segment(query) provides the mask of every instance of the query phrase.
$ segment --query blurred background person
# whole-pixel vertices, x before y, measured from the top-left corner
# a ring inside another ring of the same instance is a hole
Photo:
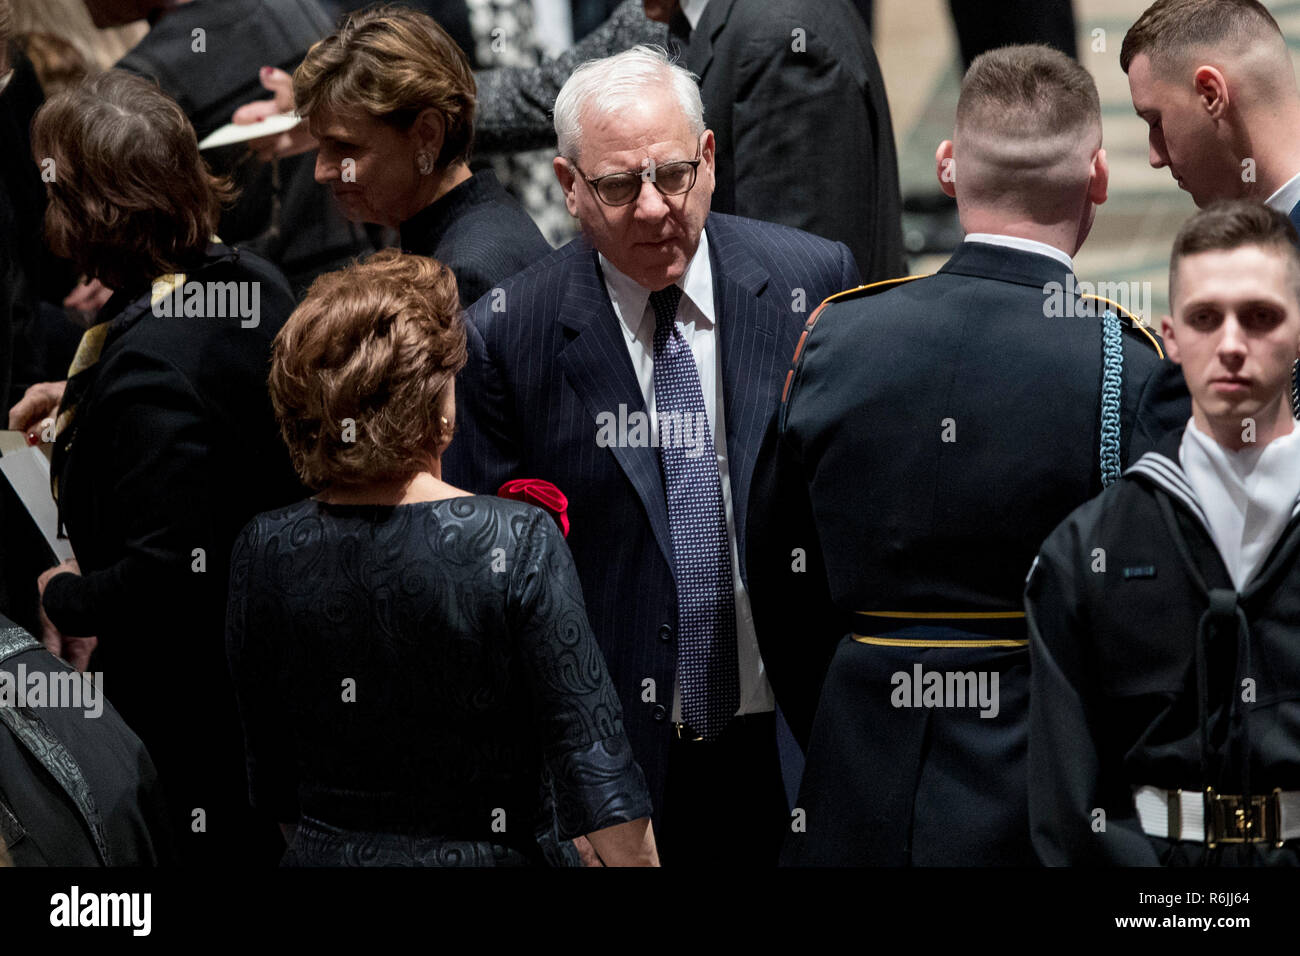
[[[653,864],[657,861],[646,786],[623,729],[620,703],[590,628],[573,559],[550,514],[532,505],[464,492],[441,480],[441,457],[455,429],[455,376],[466,360],[466,334],[453,275],[438,262],[385,249],[363,264],[319,278],[276,340],[270,386],[282,432],[300,476],[318,495],[253,519],[236,544],[229,605],[228,646],[246,736],[252,800],[293,832],[287,865],[524,865],[544,862],[538,836],[557,829],[562,840],[586,834],[606,865]],[[552,792],[557,820],[540,797],[543,787]]]
[[[76,280],[71,264],[54,257],[40,238],[46,205],[45,187],[31,151],[30,125],[44,98],[35,70],[15,39],[16,19],[10,0],[0,0],[0,397],[6,409],[34,383],[65,375],[80,329],[65,320],[58,304]],[[40,633],[36,576],[46,565],[46,545],[7,480],[0,479],[0,611],[30,631]]]
[[[275,428],[266,384],[271,340],[294,307],[283,274],[260,257],[211,240],[229,185],[211,174],[198,153],[196,135],[181,109],[152,82],[121,71],[108,71],[47,101],[33,124],[33,152],[54,161],[45,223],[52,248],[115,292],[82,340],[68,381],[35,389],[10,423],[30,430],[59,406],[52,468],[60,515],[78,559],[47,570],[40,578],[46,644],[67,659],[90,660],[113,681],[114,704],[150,750],[163,781],[182,861],[247,861],[261,847],[270,854],[275,831],[260,845],[247,810],[238,723],[222,641],[230,547],[251,515],[302,494]],[[227,297],[213,308],[214,292]]]
[[[348,219],[398,228],[403,251],[434,257],[448,266],[456,277],[463,305],[471,304],[496,284],[552,250],[528,214],[508,195],[491,168],[472,173],[468,164],[474,136],[475,82],[467,60],[450,36],[429,16],[400,6],[383,6],[352,14],[338,31],[312,47],[294,77],[294,100],[320,145],[316,159],[316,180],[329,186]]]
[[[235,108],[261,95],[258,70],[266,65],[291,72],[312,44],[331,31],[330,18],[314,0],[83,0],[98,27],[116,26],[148,19],[151,30],[116,64],[117,68],[154,78],[187,114],[200,140],[229,122]],[[293,289],[301,293],[315,276],[376,248],[382,238],[348,222],[329,202],[327,191],[314,181],[310,157],[287,158],[276,167],[248,161],[248,151],[242,143],[210,151],[209,160],[217,174],[230,176],[241,190],[237,201],[221,215],[221,237],[264,256],[283,269]]]

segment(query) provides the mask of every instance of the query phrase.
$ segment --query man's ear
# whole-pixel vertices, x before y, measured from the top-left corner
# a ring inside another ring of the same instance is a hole
[[[1089,201],[1096,205],[1100,205],[1106,202],[1107,198],[1109,175],[1109,169],[1106,154],[1104,148],[1098,148],[1092,160],[1088,190]]]
[[[1200,104],[1212,119],[1221,119],[1230,104],[1227,80],[1217,67],[1202,65],[1195,70],[1193,80]]]
[[[1176,339],[1172,316],[1167,314],[1162,317],[1161,324],[1161,334],[1166,354],[1170,360],[1176,364],[1181,364],[1179,349]]]
[[[578,218],[576,194],[577,175],[571,164],[563,156],[555,156],[553,160],[553,169],[560,185],[564,192],[566,208],[571,216]]]
[[[944,139],[939,145],[935,153],[936,173],[941,190],[950,198],[955,198],[955,187],[956,171],[953,141]]]

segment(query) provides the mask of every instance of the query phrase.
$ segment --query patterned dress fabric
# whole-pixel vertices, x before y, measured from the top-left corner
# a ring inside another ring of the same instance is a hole
[[[531,505],[482,495],[395,506],[325,504],[311,499],[253,519],[235,547],[227,642],[246,736],[252,802],[284,823],[302,820],[286,865],[518,865],[560,861],[559,841],[651,814],[649,795],[623,730],[621,706],[591,632],[571,555],[548,513]]]

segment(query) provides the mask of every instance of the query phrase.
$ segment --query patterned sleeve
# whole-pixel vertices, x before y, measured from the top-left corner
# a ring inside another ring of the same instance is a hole
[[[664,45],[667,37],[666,26],[646,18],[641,0],[625,0],[603,24],[564,53],[535,67],[501,67],[476,73],[477,99],[474,127],[476,151],[509,153],[555,145],[555,135],[551,114],[557,94],[575,68],[584,62],[613,55],[641,43]]]
[[[549,774],[553,781],[560,838],[567,839],[651,815],[651,803],[642,773],[623,729],[621,704],[589,624],[572,555],[549,515],[541,509],[533,509],[522,531],[520,554],[511,583],[512,624],[532,686],[535,718]]]

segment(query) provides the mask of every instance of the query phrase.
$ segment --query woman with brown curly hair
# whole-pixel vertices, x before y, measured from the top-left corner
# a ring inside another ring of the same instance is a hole
[[[440,262],[387,250],[359,265],[318,278],[276,340],[269,386],[282,431],[299,474],[317,496],[253,519],[237,543],[233,559],[227,641],[245,731],[252,800],[295,834],[285,862],[290,865],[522,865],[556,861],[556,843],[586,835],[606,865],[657,863],[646,785],[622,729],[621,707],[590,629],[572,557],[550,514],[529,504],[466,493],[442,481],[440,459],[454,432],[454,378],[467,356],[454,276]]]
[[[329,185],[348,219],[399,228],[402,250],[433,257],[450,267],[458,283],[461,305],[468,306],[499,283],[552,251],[527,213],[504,189],[490,169],[472,173],[468,166],[472,144],[476,86],[469,63],[455,41],[428,15],[403,7],[377,7],[351,14],[337,32],[314,45],[294,74],[294,101],[319,143],[315,179]]]
[[[277,433],[265,382],[272,338],[294,307],[284,276],[263,259],[221,244],[212,235],[227,185],[213,178],[199,155],[195,133],[179,106],[149,81],[113,70],[49,99],[33,121],[33,154],[49,175],[46,233],[53,250],[116,291],[82,339],[50,430],[55,432],[52,472],[60,513],[77,558],[44,572],[39,581],[47,647],[76,664],[104,673],[109,697],[152,754],[167,794],[180,860],[205,863],[240,862],[274,851],[274,826],[257,836],[246,798],[238,722],[222,641],[230,546],[253,514],[302,494]]]

